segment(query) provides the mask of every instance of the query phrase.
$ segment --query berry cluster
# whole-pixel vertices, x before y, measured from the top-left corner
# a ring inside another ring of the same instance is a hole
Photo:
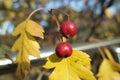
[[[63,23],[60,28],[60,32],[64,37],[68,38],[72,38],[77,32],[77,27],[75,23],[71,21],[67,21]],[[56,48],[56,55],[61,58],[64,58],[70,56],[72,53],[72,46],[67,42],[62,42],[58,44]]]

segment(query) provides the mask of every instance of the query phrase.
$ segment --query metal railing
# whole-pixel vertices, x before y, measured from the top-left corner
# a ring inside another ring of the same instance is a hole
[[[87,43],[83,44],[72,44],[73,48],[77,50],[84,50],[93,49],[98,47],[102,47],[112,45],[119,44],[120,42],[120,36],[119,38],[111,39],[102,40],[98,42]],[[6,66],[13,63],[12,62],[12,61],[13,60],[15,60],[17,54],[13,53],[9,54],[10,58],[11,56],[11,60],[7,58],[1,58],[0,61],[0,68],[2,66]],[[40,56],[41,54],[41,58],[39,59],[43,59],[49,56],[54,53],[54,47],[50,48],[42,49],[40,53],[41,53]],[[29,58],[32,62],[32,60],[36,60],[36,58],[31,56],[29,56]]]

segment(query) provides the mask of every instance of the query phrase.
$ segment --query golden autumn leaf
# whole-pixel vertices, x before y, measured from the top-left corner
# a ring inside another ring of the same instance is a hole
[[[115,61],[112,56],[110,52],[106,47],[104,50],[108,58],[108,59],[105,57],[103,57],[103,60],[100,66],[99,71],[97,75],[98,76],[98,80],[120,80],[120,72],[119,74],[120,68],[120,64],[119,64],[116,62]]]
[[[99,69],[99,73],[97,74],[98,78],[98,80],[120,80],[120,73],[118,71],[114,70],[112,65],[113,65],[109,60],[105,59],[104,59]],[[120,68],[119,67],[119,69],[120,69]]]
[[[21,49],[21,48],[25,48],[25,49],[27,52],[27,54],[30,54],[34,56],[35,57],[39,57],[40,52],[39,51],[40,47],[39,44],[35,39],[35,38],[26,33],[22,33],[24,34],[20,34],[22,35],[17,39],[12,48],[12,51],[20,51]],[[22,50],[23,50],[24,49],[22,49]]]
[[[20,79],[21,80],[22,80],[22,79],[24,76],[25,71],[29,70],[30,68],[30,61],[28,55],[29,57],[29,54],[35,57],[39,58],[40,56],[40,50],[39,52],[40,47],[39,44],[34,37],[34,36],[42,38],[44,38],[43,33],[44,31],[41,25],[39,25],[33,21],[31,20],[26,20],[24,21],[17,26],[12,34],[15,36],[20,35],[18,38],[15,42],[13,46],[12,47],[12,51],[18,51],[18,55],[15,61],[15,63],[19,64],[18,65],[17,69],[16,74]]]
[[[35,22],[31,20],[26,20],[22,22],[17,26],[12,34],[15,36],[19,35],[19,34],[23,32],[21,31],[25,31],[24,30],[33,36],[39,37],[43,39],[44,37],[43,32],[44,34],[44,30],[42,26]]]
[[[43,35],[44,31],[43,27],[35,22],[31,20],[30,20],[26,22],[28,23],[27,24],[26,31],[33,36],[39,37],[43,39],[45,37]]]
[[[47,69],[55,68],[54,69],[54,70],[50,76],[49,75],[49,80],[81,80],[79,79],[86,80],[95,80],[95,79],[92,73],[88,68],[89,65],[90,67],[90,59],[88,55],[83,52],[75,50],[73,50],[73,52],[71,56],[66,58],[60,58],[56,56],[58,55],[54,54],[47,58],[47,62],[43,67]]]
[[[23,32],[25,32],[26,22],[27,21],[24,21],[19,24],[17,26],[13,32],[12,34],[13,36],[17,36],[21,34]]]

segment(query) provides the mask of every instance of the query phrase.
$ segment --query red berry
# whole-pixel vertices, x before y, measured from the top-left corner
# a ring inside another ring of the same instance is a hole
[[[67,38],[70,38],[74,36],[77,32],[77,27],[75,23],[71,21],[67,21],[65,22],[61,25],[60,30],[61,34]]]
[[[65,42],[61,42],[61,43],[57,45],[56,50],[56,55],[59,57],[64,58],[70,56],[72,53],[72,47],[69,43]]]

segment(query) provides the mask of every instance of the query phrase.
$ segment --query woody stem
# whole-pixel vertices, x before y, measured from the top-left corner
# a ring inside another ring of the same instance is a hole
[[[33,14],[41,10],[49,10],[46,8],[39,8],[31,12],[27,19],[30,19]]]

